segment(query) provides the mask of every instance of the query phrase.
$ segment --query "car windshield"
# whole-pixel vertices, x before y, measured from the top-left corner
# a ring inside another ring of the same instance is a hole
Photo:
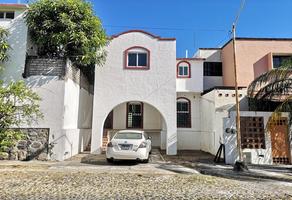
[[[142,134],[140,133],[128,132],[124,132],[122,133],[117,133],[115,137],[113,138],[118,139],[142,139]]]

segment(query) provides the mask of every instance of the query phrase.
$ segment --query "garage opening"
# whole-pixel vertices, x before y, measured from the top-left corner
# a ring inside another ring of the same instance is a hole
[[[122,130],[130,129],[131,130],[144,130],[152,139],[152,148],[165,149],[166,139],[166,125],[164,120],[162,116],[158,110],[153,106],[149,104],[144,102],[134,101],[128,101],[130,102],[125,102],[118,105],[113,108],[109,113],[104,123],[103,130],[103,138],[102,149],[105,150],[107,144],[117,131]]]

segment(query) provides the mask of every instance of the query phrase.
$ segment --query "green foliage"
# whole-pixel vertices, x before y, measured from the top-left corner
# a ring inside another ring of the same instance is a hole
[[[280,68],[273,69],[263,74],[257,78],[249,85],[248,90],[248,96],[255,99],[259,100],[274,101],[282,101],[286,98],[292,94],[292,61],[291,59],[287,59]]]
[[[273,109],[272,117],[271,115],[270,120],[280,117],[282,112],[286,112],[290,114],[289,121],[290,127],[292,124],[292,59],[288,59],[283,62],[281,67],[271,70],[263,74],[257,78],[249,85],[248,90],[248,95],[251,99],[252,105],[254,110],[257,110],[257,105],[263,106],[266,104],[271,105],[273,104],[278,106]]]
[[[24,124],[30,124],[38,119],[43,117],[38,104],[40,100],[39,96],[26,86],[23,81],[13,82],[9,83],[8,85],[4,85],[0,79],[0,154],[5,155],[6,151],[15,146],[16,142],[24,138],[24,134],[20,131],[16,129],[9,129],[12,128],[16,128]],[[0,27],[0,64],[1,64],[9,59],[9,57],[7,53],[11,46],[7,43],[8,31]]]
[[[39,105],[40,98],[37,94],[27,87],[23,81],[16,82],[12,82],[5,86],[1,81],[0,84],[0,152],[12,147],[16,144],[16,142],[24,137],[23,134],[15,129],[9,129],[12,128],[16,128],[22,125],[29,125],[34,122],[37,122],[38,119],[43,118]]]
[[[0,130],[0,153],[3,152],[7,152],[10,148],[15,146],[17,142],[18,141],[26,137],[25,136],[21,131],[20,131],[9,129],[4,129]]]
[[[103,48],[107,43],[107,38],[100,21],[98,17],[95,16],[90,3],[83,0],[38,0],[31,4],[26,16],[26,21],[32,38],[34,42],[39,48],[39,54],[45,56],[69,57],[71,60],[81,68],[91,67],[95,64],[102,64],[104,61],[106,56]]]
[[[27,87],[23,81],[16,82],[12,82],[5,87],[0,81],[0,128],[7,128],[13,126],[19,126],[23,124],[27,124],[29,125],[33,122],[42,117],[39,105],[40,98],[37,94]]]
[[[9,48],[10,50],[10,45],[8,43],[7,39],[8,35],[8,31],[5,29],[0,27],[0,70],[1,70],[3,66],[2,67],[3,62],[7,61],[9,58],[8,53],[7,55]]]

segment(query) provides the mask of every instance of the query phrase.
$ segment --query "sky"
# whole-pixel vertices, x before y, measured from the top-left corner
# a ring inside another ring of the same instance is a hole
[[[219,47],[225,44],[231,37],[230,30],[240,7],[241,0],[89,0],[93,5],[94,10],[97,16],[101,19],[107,34],[111,35],[131,29],[141,29],[162,37],[175,37],[177,40],[177,57],[185,57],[187,49],[189,53],[189,57],[193,55],[198,48],[205,47]],[[292,0],[246,0],[245,6],[241,13],[237,26],[237,37],[269,37],[292,38]],[[0,2],[5,3],[17,2],[17,0],[0,0]]]

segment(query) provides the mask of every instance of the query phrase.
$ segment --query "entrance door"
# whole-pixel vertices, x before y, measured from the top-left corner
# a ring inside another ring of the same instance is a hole
[[[272,147],[272,151],[273,163],[276,164],[290,164],[291,160],[290,159],[290,152],[288,136],[288,125],[287,118],[281,117],[281,118],[273,120],[270,124],[271,137]]]
[[[135,128],[142,129],[143,127],[143,103],[139,102],[131,102],[127,103],[127,118],[126,127],[129,128]]]

